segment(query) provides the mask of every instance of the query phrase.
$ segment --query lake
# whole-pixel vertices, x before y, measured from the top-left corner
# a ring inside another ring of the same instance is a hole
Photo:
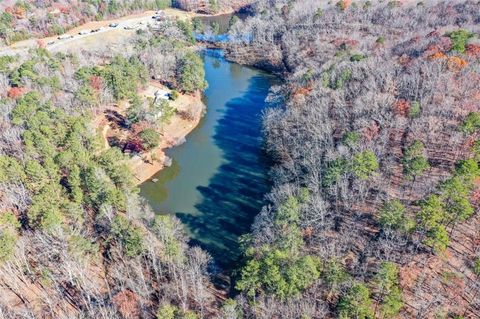
[[[188,135],[186,143],[168,151],[168,156],[172,158],[172,164],[152,177],[159,180],[155,183],[148,181],[141,185],[141,195],[146,198],[156,212],[160,214],[174,214],[184,223],[193,245],[197,244],[209,252],[220,266],[225,269],[229,269],[238,258],[240,253],[238,243],[239,236],[249,232],[254,218],[264,204],[264,196],[270,189],[271,185],[268,177],[269,163],[262,150],[262,112],[266,106],[265,100],[271,86],[277,82],[276,78],[269,74],[255,69],[228,62],[215,50],[206,50],[204,56],[206,76],[209,86],[204,93],[204,101],[207,107],[207,111],[197,128]]]

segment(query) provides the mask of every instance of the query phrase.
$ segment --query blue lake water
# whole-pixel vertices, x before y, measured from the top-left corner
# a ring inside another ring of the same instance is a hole
[[[187,142],[168,151],[168,155],[173,159],[172,165],[156,174],[157,183],[148,181],[141,185],[141,195],[145,197],[157,213],[166,214],[175,214],[184,223],[193,244],[197,244],[208,251],[222,267],[229,268],[239,256],[238,240],[239,236],[249,232],[251,224],[264,203],[263,198],[271,186],[268,176],[268,163],[262,151],[261,130],[261,111],[266,107],[265,99],[271,86],[277,81],[273,76],[258,70],[228,62],[217,55],[218,51],[207,51],[204,57],[206,76],[209,86],[204,93],[204,101],[207,106],[207,113],[194,131],[187,136]]]

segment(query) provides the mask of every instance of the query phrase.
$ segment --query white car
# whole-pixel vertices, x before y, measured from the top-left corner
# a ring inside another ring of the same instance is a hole
[[[139,28],[139,25],[127,25],[129,26],[125,26],[124,29],[127,30],[133,30]]]
[[[79,32],[79,35],[85,35],[91,33],[91,31],[89,30],[83,30]]]
[[[60,36],[59,35],[58,40],[61,40],[70,39],[74,37],[73,35],[65,34]]]

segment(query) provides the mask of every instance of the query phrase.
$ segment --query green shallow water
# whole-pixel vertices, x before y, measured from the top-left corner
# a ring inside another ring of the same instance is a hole
[[[207,106],[207,113],[194,131],[188,135],[185,143],[168,151],[168,155],[173,159],[172,165],[156,174],[157,183],[147,181],[141,185],[141,195],[146,198],[156,212],[162,214],[174,214],[182,220],[190,236],[192,244],[198,244],[209,252],[222,267],[229,268],[239,255],[238,237],[248,232],[255,216],[264,204],[264,196],[271,187],[268,175],[269,165],[262,151],[261,132],[261,114],[266,105],[264,101],[271,86],[277,81],[273,76],[255,69],[228,62],[217,56],[214,51],[207,51],[204,58],[206,75],[209,86],[204,93],[204,101]]]

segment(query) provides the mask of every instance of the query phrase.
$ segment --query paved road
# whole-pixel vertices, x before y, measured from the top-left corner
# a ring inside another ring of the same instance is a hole
[[[151,17],[153,16],[151,14],[146,17],[131,19],[122,21],[118,21],[118,27],[111,27],[107,24],[104,26],[92,28],[95,29],[103,28],[98,31],[93,33],[82,34],[76,33],[66,33],[75,36],[70,39],[65,39],[61,40],[57,39],[54,39],[54,44],[48,45],[47,43],[47,49],[54,51],[59,51],[64,47],[68,47],[72,43],[88,37],[100,37],[105,34],[114,31],[120,30],[126,34],[134,32],[138,29],[146,29],[148,24],[153,24],[155,21]],[[81,30],[92,31],[88,27]],[[127,30],[126,28],[133,28]]]
[[[152,25],[156,22],[152,17],[156,13],[153,11],[147,11],[143,13],[125,17],[119,19],[97,22],[90,22],[82,26],[75,28],[65,34],[68,35],[72,35],[74,38],[60,40],[56,37],[50,37],[41,39],[41,41],[45,43],[53,42],[53,44],[47,45],[46,48],[51,51],[55,52],[67,50],[78,41],[92,37],[101,37],[106,40],[103,44],[106,46],[110,44],[107,41],[109,33],[116,32],[120,34],[116,36],[127,35],[134,33],[138,29],[146,29],[148,25]],[[38,39],[31,39],[19,42],[7,47],[0,48],[0,56],[9,55],[20,55],[28,53],[28,50],[34,48],[38,47]],[[165,11],[168,16],[174,16],[183,18],[192,16],[191,14],[186,12],[174,9],[167,9]],[[100,31],[81,35],[78,33],[84,30],[101,29]],[[118,23],[116,29],[108,26],[112,23]],[[131,28],[135,27],[137,28],[128,30],[125,28]]]

